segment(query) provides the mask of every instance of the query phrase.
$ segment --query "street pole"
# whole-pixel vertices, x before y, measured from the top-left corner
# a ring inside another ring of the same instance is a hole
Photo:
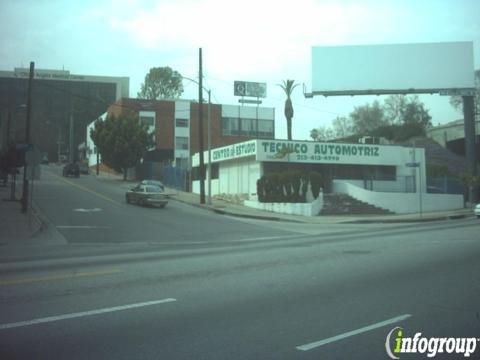
[[[72,108],[70,118],[69,140],[69,162],[72,163],[74,162],[74,145],[73,141],[74,135],[74,130],[73,125],[74,127],[73,110],[73,106]]]
[[[202,65],[202,48],[199,48],[199,158],[200,162],[199,166],[200,184],[200,204],[205,204],[205,169],[203,148],[203,98],[203,91],[202,80],[203,76]]]
[[[28,86],[27,103],[26,125],[25,134],[25,142],[28,147],[30,140],[31,113],[32,101],[32,92],[34,72],[34,62],[30,62],[30,70]],[[23,186],[22,205],[21,212],[26,214],[28,206],[28,190],[27,164],[25,160],[23,179]]]
[[[207,203],[208,205],[212,205],[211,183],[212,172],[211,161],[211,90],[208,90],[208,144],[208,179],[207,177],[208,185],[208,199]]]

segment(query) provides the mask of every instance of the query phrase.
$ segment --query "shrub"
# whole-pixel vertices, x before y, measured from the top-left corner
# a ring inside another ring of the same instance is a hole
[[[320,190],[323,184],[322,177],[320,173],[312,171],[309,175],[309,178],[311,186],[312,194],[315,199],[318,198]]]

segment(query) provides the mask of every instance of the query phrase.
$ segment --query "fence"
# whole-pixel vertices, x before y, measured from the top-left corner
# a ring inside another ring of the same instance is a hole
[[[159,162],[151,162],[145,161],[142,163],[137,165],[136,170],[137,177],[139,180],[148,179],[159,180],[163,182],[166,186],[180,190],[185,191],[189,191],[189,182],[190,184],[189,174],[188,170],[179,167],[175,167],[170,164],[163,164]]]

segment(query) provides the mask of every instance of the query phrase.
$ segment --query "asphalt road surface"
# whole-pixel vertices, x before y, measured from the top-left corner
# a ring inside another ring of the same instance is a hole
[[[64,247],[110,249],[114,247],[129,249],[132,242],[153,243],[134,253],[100,251],[98,256],[80,256],[60,259],[49,256],[15,263],[7,259],[0,263],[0,359],[45,359],[388,359],[385,342],[388,334],[396,326],[402,327],[407,337],[421,331],[423,337],[480,337],[480,221],[470,219],[392,227],[367,226],[356,232],[351,231],[335,234],[301,230],[300,226],[280,226],[276,223],[233,219],[172,201],[165,209],[150,209],[124,204],[122,190],[86,177],[71,180],[72,185],[50,173],[37,190],[39,204],[68,242]],[[401,354],[399,358],[427,358],[426,354]],[[470,358],[480,357],[480,342]],[[103,210],[94,212],[77,212],[78,208]],[[98,226],[94,232],[84,226]]]

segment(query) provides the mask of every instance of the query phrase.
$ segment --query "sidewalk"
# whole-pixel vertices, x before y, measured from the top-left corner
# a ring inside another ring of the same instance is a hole
[[[29,243],[32,237],[42,229],[42,223],[39,218],[35,207],[31,208],[26,214],[21,213],[21,205],[20,201],[6,201],[3,199],[10,199],[11,192],[10,183],[6,187],[0,186],[0,246],[17,245],[25,245]],[[21,199],[21,182],[17,182],[17,189],[16,198]]]
[[[339,215],[335,216],[329,215],[309,217],[268,212],[246,207],[242,205],[229,202],[212,197],[212,205],[200,205],[200,195],[167,188],[167,192],[176,194],[171,196],[171,199],[203,208],[221,214],[233,216],[257,219],[281,221],[304,223],[317,224],[366,223],[391,223],[414,222],[422,222],[444,220],[451,220],[469,217],[473,217],[473,213],[471,209],[462,209],[447,211],[422,213],[405,214],[381,215]]]

